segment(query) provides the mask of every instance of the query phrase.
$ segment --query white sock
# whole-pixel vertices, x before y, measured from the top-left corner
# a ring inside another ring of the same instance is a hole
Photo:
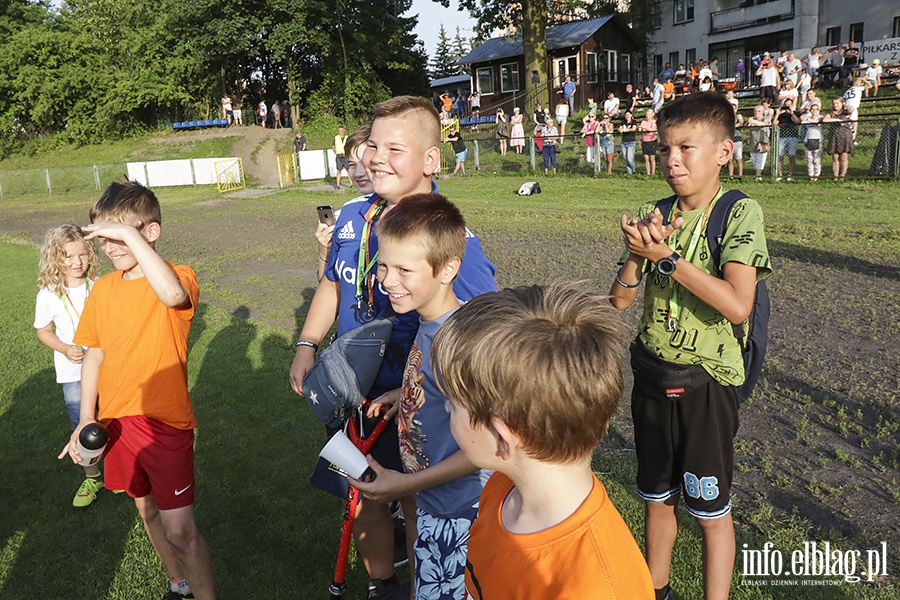
[[[170,583],[170,590],[185,596],[192,593],[189,585],[186,579],[178,583]]]

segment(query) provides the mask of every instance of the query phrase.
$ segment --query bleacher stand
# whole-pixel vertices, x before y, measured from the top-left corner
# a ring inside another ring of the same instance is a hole
[[[208,120],[191,121],[177,122],[173,123],[172,128],[175,130],[189,130],[216,127],[227,127],[229,122],[225,119],[221,119],[217,118],[216,119]]]

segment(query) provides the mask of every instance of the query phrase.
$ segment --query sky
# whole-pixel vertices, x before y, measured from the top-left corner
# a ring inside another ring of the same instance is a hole
[[[456,33],[456,28],[460,26],[460,34],[465,37],[470,37],[474,21],[467,11],[458,11],[459,5],[457,0],[450,0],[450,8],[445,8],[433,0],[413,0],[412,7],[406,16],[418,14],[419,18],[415,31],[418,37],[424,42],[426,51],[430,60],[434,55],[436,48],[436,42],[442,22],[448,37],[452,39]]]

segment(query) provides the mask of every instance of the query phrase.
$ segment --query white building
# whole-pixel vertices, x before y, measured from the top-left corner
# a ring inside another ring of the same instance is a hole
[[[814,46],[826,48],[853,40],[859,43],[900,38],[900,1],[895,0],[714,0],[658,0],[662,23],[654,34],[649,52],[649,70],[657,75],[668,61],[674,69],[681,63],[687,64],[700,58],[709,60],[716,55],[720,60],[720,72],[727,77],[739,59],[766,51],[795,50],[807,52]],[[899,54],[893,63],[900,62]]]

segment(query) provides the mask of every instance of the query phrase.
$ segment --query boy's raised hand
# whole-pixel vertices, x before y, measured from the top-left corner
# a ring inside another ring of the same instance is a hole
[[[138,233],[138,230],[142,225],[141,221],[136,221],[133,225],[111,221],[107,222],[95,223],[82,227],[82,231],[86,233],[85,239],[90,240],[98,237],[127,242],[126,238],[130,232]]]
[[[368,454],[367,459],[369,466],[376,476],[372,482],[364,482],[348,476],[349,483],[361,491],[366,498],[378,502],[387,503],[411,494],[416,491],[411,484],[411,477],[407,474],[382,467],[372,456]]]
[[[330,251],[333,233],[335,225],[327,225],[321,222],[317,224],[315,235],[319,249],[319,257],[327,257]]]
[[[629,218],[624,213],[621,218],[621,227],[624,234],[624,240],[627,250],[631,253],[647,258],[647,252],[653,249],[656,245],[663,244],[668,238],[672,232],[681,227],[684,221],[682,217],[677,218],[671,223],[663,225],[664,218],[658,208],[654,208],[653,212],[639,222],[636,218]]]

